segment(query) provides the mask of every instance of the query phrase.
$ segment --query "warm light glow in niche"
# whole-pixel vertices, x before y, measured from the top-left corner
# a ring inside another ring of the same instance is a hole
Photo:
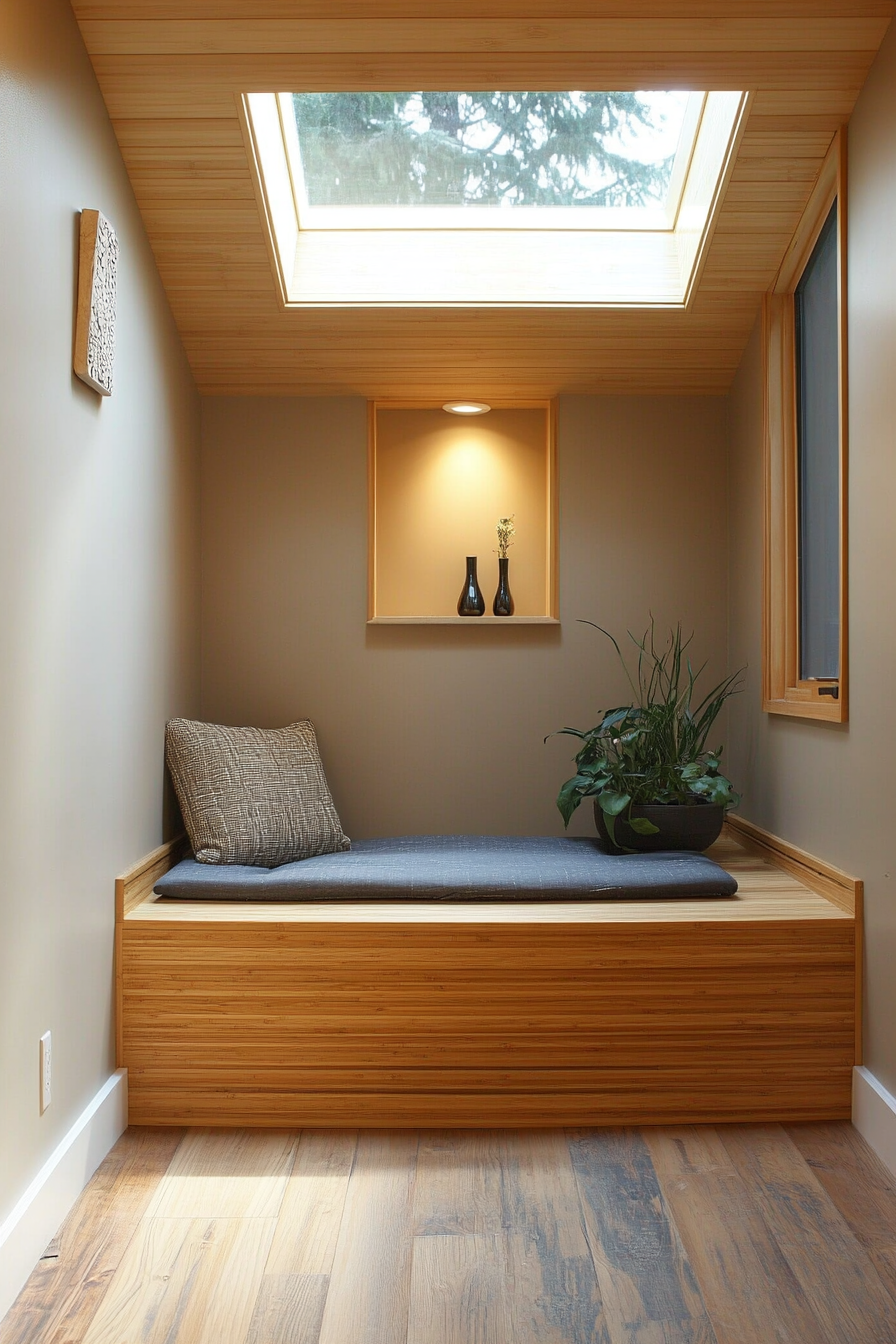
[[[473,501],[478,498],[500,498],[507,490],[501,453],[493,442],[473,431],[458,442],[447,442],[431,456],[421,476],[421,485],[428,495],[441,501],[441,506],[448,518],[453,518],[459,534],[469,533],[471,546],[476,542]]]
[[[498,577],[496,524],[499,518],[514,515],[517,533],[510,555],[511,585],[518,615],[545,616],[549,536],[547,494],[548,462],[546,410],[536,409],[496,409],[474,423],[446,417],[441,410],[379,410],[378,415],[376,470],[376,569],[377,613],[386,616],[453,616],[463,580],[465,556],[477,555],[479,580],[489,613]]]

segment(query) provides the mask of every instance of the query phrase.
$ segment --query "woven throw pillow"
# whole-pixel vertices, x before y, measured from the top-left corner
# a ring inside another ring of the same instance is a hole
[[[166,728],[166,760],[176,789],[188,835],[197,861],[210,864],[239,864],[272,867],[321,854],[351,849],[330,795],[311,721],[303,720],[275,730],[217,725],[182,719],[172,719]]]

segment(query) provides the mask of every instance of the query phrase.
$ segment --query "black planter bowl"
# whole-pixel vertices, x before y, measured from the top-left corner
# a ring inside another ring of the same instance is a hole
[[[619,854],[631,850],[641,853],[681,850],[703,852],[718,838],[723,824],[725,810],[722,805],[705,802],[678,804],[633,805],[631,812],[634,818],[644,817],[659,828],[657,834],[641,835],[634,831],[623,816],[615,817],[615,844],[611,840],[607,830],[604,815],[595,799],[594,806],[595,821],[601,845],[608,853]]]

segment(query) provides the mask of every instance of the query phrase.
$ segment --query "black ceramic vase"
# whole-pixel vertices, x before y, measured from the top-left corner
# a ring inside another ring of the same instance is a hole
[[[465,617],[478,617],[483,615],[485,611],[485,603],[477,579],[477,557],[469,555],[466,559],[467,572],[465,582],[458,601],[457,608],[458,615]]]
[[[508,570],[509,559],[505,557],[498,560],[499,570],[499,581],[493,604],[493,615],[506,617],[513,615],[514,603],[509,587]]]

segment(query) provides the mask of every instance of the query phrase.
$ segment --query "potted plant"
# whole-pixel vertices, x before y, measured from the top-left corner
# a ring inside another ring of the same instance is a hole
[[[693,635],[684,640],[679,623],[665,647],[657,649],[653,620],[642,638],[629,634],[638,654],[634,676],[615,638],[601,627],[586,621],[612,642],[633,691],[633,703],[606,711],[595,728],[584,731],[567,727],[558,732],[579,738],[583,744],[575,759],[577,773],[562,785],[556,802],[566,825],[584,798],[593,796],[596,827],[606,847],[615,853],[675,849],[704,850],[719,836],[725,811],[740,801],[729,780],[719,771],[721,749],[707,750],[708,734],[727,699],[741,689],[741,672],[729,676],[702,696],[695,686],[706,664],[694,671],[687,654]]]

